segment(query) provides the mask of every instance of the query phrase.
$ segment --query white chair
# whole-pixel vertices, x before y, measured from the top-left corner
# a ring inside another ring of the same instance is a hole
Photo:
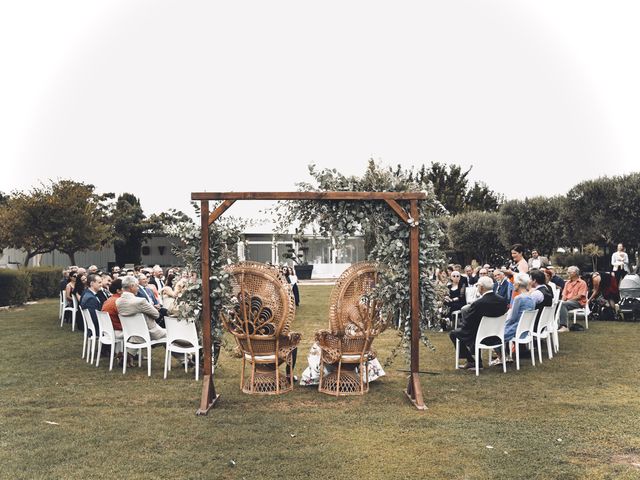
[[[561,292],[559,288],[555,288],[553,291],[553,303],[556,304],[560,299],[560,294]]]
[[[588,329],[588,318],[590,314],[589,302],[587,300],[587,302],[583,308],[575,309],[568,312],[573,315],[573,324],[575,324],[577,320],[577,315],[583,315],[585,320],[585,328]]]
[[[98,339],[98,344],[96,360],[96,366],[98,368],[101,349],[102,345],[111,345],[110,357],[109,372],[113,369],[114,351],[115,346],[122,346],[123,342],[123,335],[122,331],[115,331],[110,317],[109,313],[101,311],[96,311],[99,324],[100,332]]]
[[[198,381],[199,377],[199,352],[201,348],[198,337],[195,322],[181,321],[173,317],[165,317],[165,324],[167,333],[165,358],[164,379],[167,379],[167,372],[171,370],[171,353],[184,353],[185,373],[188,369],[187,354],[191,353],[195,354],[195,380]],[[184,346],[186,342],[190,346]]]
[[[75,331],[76,315],[78,307],[78,303],[75,294],[72,293],[72,305],[67,307],[65,298],[65,306],[62,313],[60,327],[62,327],[64,323],[64,316],[67,311],[71,312],[71,317],[72,331]],[[62,292],[63,297],[65,292]]]
[[[529,310],[522,313],[516,330],[515,337],[510,341],[510,345],[515,343],[516,359],[516,369],[520,371],[520,351],[519,346],[523,344],[528,345],[530,349],[532,365],[535,366],[535,359],[533,337],[533,331],[536,315],[537,317],[537,310]]]
[[[165,343],[166,338],[155,340],[151,340],[149,330],[145,319],[142,313],[130,316],[119,315],[123,329],[123,374],[126,374],[127,360],[127,348],[138,350],[138,359],[139,367],[142,367],[142,349],[146,348],[147,352],[148,376],[151,376],[151,347],[156,344]]]
[[[86,357],[87,363],[93,364],[95,352],[96,352],[96,343],[98,336],[98,332],[97,332],[89,311],[86,309],[81,309],[81,313],[83,320],[84,327],[83,338],[83,343],[82,358],[85,358],[85,350],[86,352]],[[92,335],[89,337],[89,332]]]
[[[503,371],[506,374],[506,363],[504,343],[504,333],[507,314],[506,313],[499,317],[482,317],[476,336],[475,347],[475,360],[476,376],[479,376],[479,367],[481,359],[480,352],[483,349],[487,349],[492,350],[498,347],[501,351]],[[499,342],[488,344],[483,342],[491,337],[499,337]]]
[[[544,338],[547,344],[548,356],[549,359],[553,358],[552,347],[552,341],[551,324],[554,320],[555,316],[555,307],[551,306],[544,306],[539,318],[537,328],[533,332],[533,336],[537,341],[537,345],[539,361],[542,364],[542,357],[541,342]]]
[[[65,296],[65,292],[66,291],[62,290],[59,293],[59,318],[61,322],[61,326],[63,325],[64,317],[64,311],[66,304]]]
[[[477,293],[477,289],[475,285],[473,286],[467,286],[465,289],[465,299],[467,304],[471,304],[472,302],[476,300]]]

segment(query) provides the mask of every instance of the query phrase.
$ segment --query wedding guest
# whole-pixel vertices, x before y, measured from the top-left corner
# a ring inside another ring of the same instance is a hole
[[[465,287],[461,282],[461,276],[460,272],[454,270],[450,275],[450,280],[447,285],[448,293],[443,302],[448,306],[451,313],[461,310],[466,304],[465,291]]]
[[[132,276],[127,276],[122,279],[122,293],[120,298],[116,300],[116,306],[119,313],[124,316],[130,316],[139,313],[143,313],[148,327],[151,339],[156,340],[166,337],[166,330],[158,325],[156,321],[161,315],[160,309],[155,307],[144,298],[137,297],[139,287],[138,280]]]
[[[513,305],[506,320],[504,338],[506,344],[515,337],[515,333],[522,314],[525,311],[535,309],[535,301],[529,293],[530,276],[525,273],[520,273],[516,275],[514,283],[514,289],[518,291],[518,295],[514,298]]]
[[[494,282],[494,293],[500,297],[504,298],[505,302],[510,303],[512,298],[513,284],[507,280],[503,271],[499,270],[494,270],[493,276]]]
[[[577,309],[582,309],[586,305],[588,289],[586,282],[580,278],[580,270],[575,266],[570,266],[567,270],[569,276],[569,280],[565,284],[562,294],[562,303],[560,308],[559,323],[559,332],[564,332],[568,331],[568,312]]]
[[[97,294],[97,296],[103,306],[106,301],[112,295],[109,289],[112,282],[111,278],[107,273],[102,276],[102,282],[101,287]]]
[[[97,296],[97,294],[101,287],[102,283],[101,277],[95,274],[89,274],[87,277],[88,288],[84,289],[80,304],[80,308],[88,311],[96,332],[99,332],[99,326],[96,311],[101,309],[102,306]]]
[[[153,285],[159,293],[160,293],[165,285],[164,278],[164,274],[162,269],[159,265],[155,265],[152,269],[152,276],[149,280],[149,286]]]
[[[542,269],[548,266],[550,262],[547,257],[541,256],[536,248],[531,251],[532,256],[528,261],[528,266],[529,270],[536,269]]]
[[[109,288],[111,295],[105,302],[102,307],[102,311],[109,313],[114,330],[122,331],[122,326],[118,315],[118,311],[117,307],[116,302],[121,296],[122,292],[122,279],[118,278],[111,282],[111,284]]]
[[[615,275],[618,285],[625,275],[630,272],[629,265],[629,258],[627,253],[625,251],[625,246],[620,242],[617,246],[617,251],[612,254],[611,261],[612,268]]]
[[[527,262],[524,258],[524,247],[520,244],[514,244],[511,248],[511,256],[512,260],[508,268],[505,272],[506,276],[512,277],[519,273],[529,273],[529,267]]]
[[[550,265],[546,268],[551,272],[551,275],[550,282],[554,283],[560,290],[560,296],[561,294],[565,284],[565,280],[558,276],[555,270],[554,266]]]
[[[468,369],[475,369],[475,364],[474,353],[476,336],[480,322],[483,316],[494,317],[498,317],[502,315],[507,311],[508,305],[502,298],[493,293],[493,281],[486,276],[479,279],[476,286],[481,296],[480,298],[462,310],[462,317],[460,326],[450,332],[450,337],[454,345],[456,344],[456,339],[460,341],[460,354],[461,358],[466,358],[467,362],[463,368]],[[479,362],[479,368],[482,368],[482,358],[476,360]]]

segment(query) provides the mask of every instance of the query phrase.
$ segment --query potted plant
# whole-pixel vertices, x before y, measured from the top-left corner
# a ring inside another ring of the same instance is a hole
[[[313,265],[308,263],[306,255],[309,249],[308,242],[308,238],[303,235],[298,229],[296,231],[292,238],[294,242],[288,249],[288,251],[282,256],[285,258],[294,261],[296,274],[299,280],[311,279],[313,269]]]

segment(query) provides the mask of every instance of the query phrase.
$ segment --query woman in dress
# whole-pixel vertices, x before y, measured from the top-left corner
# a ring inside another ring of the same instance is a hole
[[[520,244],[514,244],[511,248],[511,256],[512,260],[507,270],[503,273],[513,282],[515,281],[515,276],[519,273],[528,273],[529,269],[528,264],[524,257],[524,247]]]
[[[77,279],[77,272],[70,272],[68,279],[69,280],[65,288],[65,300],[67,308],[73,306],[73,295],[75,290]]]
[[[529,275],[525,273],[518,273],[514,283],[514,290],[518,290],[518,294],[514,299],[512,307],[508,314],[505,326],[504,339],[506,344],[515,337],[516,330],[521,316],[524,311],[535,309],[535,301],[531,296],[528,291],[530,280]]]
[[[466,304],[465,291],[465,285],[461,281],[461,276],[460,272],[454,270],[450,275],[450,281],[447,285],[448,291],[448,295],[445,297],[444,302],[449,308],[451,313],[458,311]]]

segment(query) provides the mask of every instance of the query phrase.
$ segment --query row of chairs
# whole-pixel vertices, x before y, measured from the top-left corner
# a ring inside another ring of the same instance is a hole
[[[515,336],[510,342],[509,347],[515,344],[516,358],[516,369],[520,370],[520,345],[527,345],[531,353],[531,362],[535,367],[535,356],[534,352],[537,348],[539,362],[542,363],[542,342],[545,341],[549,359],[553,358],[554,353],[559,352],[558,322],[562,301],[557,301],[551,306],[543,307],[537,326],[535,326],[535,320],[539,310],[524,311],[519,320]],[[479,375],[479,367],[481,350],[489,350],[500,349],[504,374],[506,371],[506,358],[504,344],[504,335],[507,313],[499,317],[482,317],[476,337],[475,345],[476,375]],[[456,362],[455,369],[459,368],[458,361],[460,349],[459,341],[456,340]],[[588,317],[588,307],[586,312],[576,312],[573,319],[575,324],[577,314],[582,313]],[[500,340],[486,343],[488,339],[497,337]],[[455,321],[455,327],[457,327],[459,312],[456,312]]]
[[[160,344],[165,346],[164,379],[171,369],[171,353],[184,354],[185,373],[188,369],[187,354],[195,354],[195,380],[199,380],[199,358],[200,346],[195,322],[181,321],[173,317],[165,317],[166,337],[152,341],[144,315],[140,313],[132,316],[119,315],[123,330],[119,331],[114,330],[109,313],[101,311],[96,311],[98,322],[98,332],[93,322],[89,311],[81,308],[81,314],[84,326],[82,356],[89,363],[99,366],[100,354],[103,345],[110,346],[110,352],[109,371],[113,369],[114,356],[116,347],[120,347],[123,352],[123,374],[126,373],[128,355],[130,350],[136,350],[138,354],[138,366],[142,367],[142,352],[146,349],[148,376],[151,376],[151,347]],[[71,311],[72,321],[72,331],[75,330],[75,319],[77,308],[77,303],[74,297],[73,302],[75,308],[72,312],[70,306],[63,305],[60,310],[61,323],[63,327],[65,311]]]

